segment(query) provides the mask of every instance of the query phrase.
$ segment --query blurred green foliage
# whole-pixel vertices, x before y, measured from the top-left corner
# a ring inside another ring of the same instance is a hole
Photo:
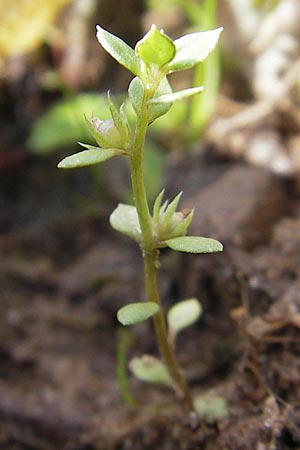
[[[265,8],[270,11],[271,10],[277,6],[280,1],[281,0],[251,0],[252,6],[255,8]]]
[[[104,120],[110,118],[110,113],[106,101],[106,97],[97,93],[86,93],[69,97],[58,102],[50,106],[48,110],[39,118],[34,122],[27,144],[30,150],[38,154],[46,154],[67,147],[72,147],[77,146],[76,142],[81,141],[87,142],[92,144],[94,143],[87,127],[85,117],[89,118],[91,115],[99,116]]]

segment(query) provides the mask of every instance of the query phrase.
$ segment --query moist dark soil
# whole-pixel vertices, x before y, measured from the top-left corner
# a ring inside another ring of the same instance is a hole
[[[220,396],[228,403],[228,417],[218,420],[201,420],[183,409],[171,390],[139,383],[128,373],[129,388],[137,406],[131,407],[124,403],[118,387],[116,353],[124,344],[115,315],[121,305],[144,297],[142,263],[138,247],[128,239],[121,237],[108,227],[108,216],[116,205],[114,198],[93,210],[78,206],[77,198],[89,175],[86,171],[64,175],[56,171],[54,161],[26,160],[20,168],[1,174],[0,249],[0,448],[7,450],[137,450],[145,449],[181,450],[270,450],[300,449],[300,201],[297,183],[274,175],[267,171],[218,158],[212,149],[201,149],[184,155],[171,155],[167,163],[167,192],[170,197],[183,188],[184,194],[183,207],[196,207],[191,233],[220,239],[224,244],[224,254],[196,256],[163,251],[160,281],[165,309],[180,299],[196,296],[201,301],[204,313],[200,321],[178,338],[178,356],[194,395]],[[125,348],[128,359],[145,353],[157,355],[152,326],[147,322],[128,331],[130,344]]]

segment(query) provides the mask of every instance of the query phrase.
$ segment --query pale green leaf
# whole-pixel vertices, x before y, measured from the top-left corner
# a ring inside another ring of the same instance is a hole
[[[169,73],[175,71],[188,69],[203,61],[216,46],[223,28],[221,26],[220,28],[213,30],[188,34],[174,41],[176,48],[176,53],[174,58],[168,65]]]
[[[152,99],[151,101],[150,99],[150,103],[155,104],[163,103],[164,104],[172,103],[179,100],[182,100],[200,93],[203,91],[203,87],[196,87],[194,88],[189,88],[181,91],[163,95]]]
[[[209,238],[200,237],[194,236],[183,236],[185,237],[180,237],[172,239],[165,241],[168,247],[176,251],[191,253],[208,253],[219,252],[223,251],[223,245],[219,241]]]
[[[143,60],[145,64],[149,65],[154,64],[160,68],[171,61],[175,54],[175,46],[173,42],[162,30],[158,30],[156,26],[152,24],[152,26],[148,33],[144,37],[144,38],[137,43],[135,49],[136,54]]]
[[[130,100],[137,115],[140,115],[142,107],[144,94],[144,88],[142,83],[138,77],[135,77],[131,82],[128,89],[129,95]],[[156,119],[167,113],[172,106],[172,102],[160,102],[156,105],[151,99],[152,107],[150,111],[149,123],[151,123]],[[162,97],[160,96],[171,94],[172,90],[170,85],[166,77],[164,77],[158,87],[155,93],[153,101],[157,97]]]
[[[96,36],[99,42],[106,51],[116,60],[122,65],[134,74],[139,76],[140,72],[140,62],[133,49],[129,46],[120,38],[110,33],[98,25],[96,26],[97,32]]]
[[[168,227],[176,210],[181,197],[183,192],[181,191],[173,200],[167,207],[165,212],[164,212],[162,220],[163,222],[164,227]]]
[[[168,112],[172,105],[172,102],[160,102],[156,104],[154,104],[156,103],[152,100],[148,102],[153,104],[151,109],[149,122],[151,123],[156,119],[160,117]],[[164,77],[161,82],[156,91],[153,100],[154,100],[158,97],[159,97],[172,94],[172,89],[168,81],[167,77]]]
[[[165,189],[163,189],[158,195],[155,200],[153,207],[153,222],[156,224],[160,223],[159,222],[159,216],[161,205],[162,199],[164,195]]]
[[[118,131],[118,132],[123,140],[125,145],[129,139],[130,133],[130,127],[125,109],[124,103],[122,103],[120,108],[118,108],[112,100],[110,96],[110,92],[108,90],[107,97],[107,103],[108,103],[113,122]]]
[[[121,136],[123,137],[127,135],[127,129],[126,124],[124,124],[119,110],[113,102],[110,96],[110,92],[108,90],[107,96],[107,100],[111,114],[114,124],[118,130]]]
[[[171,334],[176,335],[180,331],[190,326],[198,320],[202,312],[202,308],[200,302],[196,298],[192,298],[180,302],[172,306],[168,312],[167,317],[168,326]]]
[[[121,105],[120,110],[120,116],[124,127],[127,131],[126,130],[126,135],[129,137],[131,134],[131,129],[130,125],[129,118],[126,111],[126,104],[124,101]]]
[[[118,310],[117,315],[118,320],[121,324],[126,326],[129,325],[133,325],[142,322],[146,320],[158,312],[159,308],[159,305],[153,302],[140,302],[128,304]]]
[[[110,216],[110,223],[113,229],[117,230],[121,233],[126,235],[139,242],[141,239],[141,231],[137,211],[135,207],[130,205],[122,204],[120,203]]]
[[[165,200],[161,207],[160,208],[160,214],[164,213],[166,210],[169,204],[169,200]]]
[[[212,399],[206,414],[207,419],[213,421],[222,419],[226,419],[228,417],[229,413],[226,400],[219,396],[217,396]]]
[[[81,167],[88,166],[100,163],[106,161],[112,157],[120,154],[119,150],[113,149],[103,149],[89,145],[85,144],[80,144],[85,147],[89,150],[82,151],[69,156],[60,161],[57,167],[61,169],[69,169]]]
[[[130,369],[135,376],[137,378],[142,381],[155,384],[160,384],[164,385],[171,386],[172,382],[170,375],[166,366],[159,360],[155,358],[145,354],[142,358],[134,358],[130,361],[129,366]]]
[[[188,228],[192,220],[194,212],[194,208],[193,210],[191,210],[181,222],[174,228],[173,233],[176,236],[181,236],[184,234],[186,234]]]
[[[135,77],[131,82],[128,89],[129,97],[133,107],[137,115],[140,115],[142,107],[143,100],[144,94],[144,89],[142,83],[138,77]]]
[[[210,398],[203,396],[197,396],[194,401],[193,404],[195,411],[199,417],[205,419],[209,421],[214,421],[227,418],[229,414],[227,403],[225,399],[219,396],[217,396]]]

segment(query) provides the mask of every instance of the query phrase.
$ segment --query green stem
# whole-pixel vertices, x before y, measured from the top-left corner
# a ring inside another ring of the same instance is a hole
[[[180,371],[173,348],[168,339],[167,329],[164,315],[162,307],[160,307],[159,312],[153,316],[155,330],[159,348],[162,357],[168,369],[173,381],[174,388],[178,395],[183,401],[189,410],[193,410],[193,405],[191,395],[187,384]],[[159,250],[155,250],[150,253],[146,253],[144,257],[144,265],[146,288],[147,298],[151,301],[156,303],[161,306],[161,303],[157,283],[158,251]]]
[[[147,299],[161,306],[160,296],[159,295],[157,281],[158,259],[158,251],[153,244],[152,221],[149,209],[144,181],[143,164],[143,152],[146,133],[148,125],[149,112],[148,107],[148,100],[152,97],[150,93],[145,92],[142,109],[139,117],[137,123],[133,154],[130,161],[131,179],[134,200],[136,206],[142,233],[142,241],[141,246],[144,263],[144,270]],[[193,408],[192,400],[187,383],[182,376],[175,355],[174,351],[168,340],[167,328],[163,311],[161,307],[159,312],[153,316],[155,330],[159,348],[162,357],[168,369],[173,381],[174,389],[189,409]]]

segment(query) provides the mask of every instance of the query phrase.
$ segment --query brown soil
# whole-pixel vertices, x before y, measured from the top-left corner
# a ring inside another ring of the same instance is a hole
[[[27,177],[14,173],[2,177],[0,235],[0,448],[8,450],[138,450],[142,449],[225,450],[300,449],[300,299],[300,254],[299,250],[300,204],[297,188],[294,184],[260,169],[203,156],[203,152],[194,152],[185,159],[169,160],[167,177],[170,195],[183,188],[187,207],[191,203],[197,207],[192,232],[222,239],[225,249],[222,255],[196,256],[162,252],[161,287],[166,307],[183,298],[196,295],[202,302],[204,315],[197,325],[179,337],[178,355],[194,394],[219,395],[228,402],[229,414],[225,420],[206,422],[182,411],[172,392],[140,383],[129,376],[130,389],[138,405],[134,408],[127,407],[122,400],[117,383],[116,371],[117,323],[114,312],[123,304],[143,296],[141,260],[136,246],[109,229],[107,217],[116,204],[112,203],[91,215],[71,206],[74,187],[84,180],[85,175],[73,174],[65,178],[33,161],[27,161]],[[127,350],[128,358],[144,353],[157,354],[151,324],[132,328],[132,344]]]

